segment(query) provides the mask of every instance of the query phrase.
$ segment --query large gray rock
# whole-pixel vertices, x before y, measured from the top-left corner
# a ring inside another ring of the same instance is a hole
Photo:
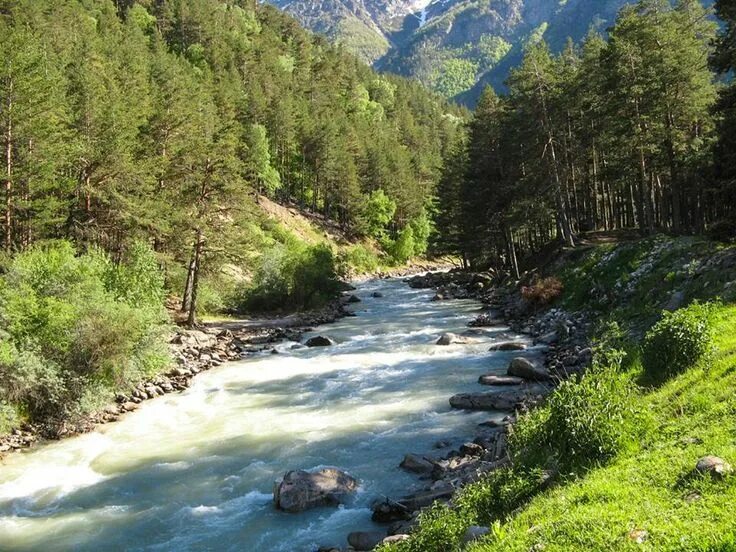
[[[294,513],[321,506],[332,506],[340,504],[348,495],[355,492],[358,487],[358,481],[343,471],[333,468],[326,468],[313,472],[299,470],[287,472],[281,481],[276,481],[274,485],[274,504],[281,510]]]
[[[527,344],[520,342],[504,342],[492,345],[489,350],[494,352],[498,351],[502,352],[513,351],[522,351],[527,349]]]
[[[483,385],[494,386],[511,386],[524,384],[525,380],[521,378],[513,376],[508,376],[492,374],[488,374],[480,376],[478,382]]]
[[[415,454],[406,454],[400,465],[401,468],[414,473],[431,473],[434,468],[434,463],[426,458]]]
[[[367,552],[372,550],[382,542],[386,536],[386,533],[375,531],[358,531],[349,533],[347,540],[349,545],[356,551]]]
[[[203,349],[215,347],[217,344],[217,337],[213,335],[197,330],[180,330],[179,334],[176,340],[181,342],[182,344],[199,349]]]
[[[328,337],[324,336],[316,336],[307,340],[306,345],[308,347],[325,347],[334,345],[334,341]]]
[[[444,333],[436,342],[437,345],[446,346],[454,344],[464,344],[468,343],[468,340],[455,334],[451,333]]]
[[[471,393],[463,393],[452,396],[449,400],[451,407],[459,409],[486,411],[496,410],[505,411],[513,411],[523,403],[529,399],[545,395],[549,393],[549,387],[539,384],[525,386],[519,389],[512,389],[499,392]]]
[[[545,381],[550,379],[549,373],[543,368],[537,366],[528,359],[521,357],[517,357],[512,360],[507,370],[507,375],[517,377],[533,381]]]

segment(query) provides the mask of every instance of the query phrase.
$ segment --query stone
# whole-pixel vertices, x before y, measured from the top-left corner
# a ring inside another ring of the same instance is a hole
[[[527,344],[520,342],[502,342],[494,345],[490,347],[489,351],[496,352],[518,351],[522,351],[527,349]]]
[[[537,338],[537,342],[540,342],[549,345],[556,343],[559,339],[558,333],[553,331],[545,334]]]
[[[323,506],[334,506],[342,503],[348,495],[357,491],[359,485],[357,480],[343,471],[333,468],[325,468],[314,472],[300,470],[290,471],[286,473],[281,481],[276,481],[274,485],[273,498],[276,507],[287,512],[300,512],[313,508]]]
[[[513,376],[507,376],[491,374],[480,376],[478,382],[483,385],[494,386],[511,386],[524,384],[525,380],[521,378]]]
[[[382,540],[382,544],[386,544],[388,545],[393,544],[407,540],[410,538],[408,534],[396,534],[388,536]]]
[[[333,340],[328,337],[324,336],[316,336],[311,338],[306,341],[306,347],[323,347],[332,346],[335,344]]]
[[[361,301],[361,299],[355,295],[351,295],[346,299],[347,303],[360,303]]]
[[[674,291],[671,295],[668,301],[662,309],[669,311],[674,311],[682,307],[685,303],[685,293],[682,291]]]
[[[539,395],[545,395],[549,393],[549,387],[538,384],[524,387],[520,389],[515,389],[497,392],[475,393],[462,393],[454,395],[449,400],[451,407],[459,409],[483,411],[499,410],[504,411],[513,411],[527,400]]]
[[[521,357],[517,357],[512,360],[507,370],[508,375],[522,378],[527,380],[538,381],[545,381],[550,379],[549,373],[543,368],[537,367],[528,359]]]
[[[468,543],[478,540],[489,533],[489,528],[480,526],[469,526],[466,530],[463,536],[463,543],[467,544]]]
[[[699,459],[695,468],[696,472],[705,475],[709,475],[714,479],[721,479],[725,476],[731,474],[733,471],[732,467],[724,460],[715,456],[706,456]]]
[[[217,342],[216,336],[197,330],[181,330],[178,338],[183,345],[193,347],[198,349],[209,348],[216,346]]]
[[[407,471],[415,473],[431,473],[434,468],[434,463],[428,459],[415,454],[406,454],[400,465],[401,468]]]
[[[373,292],[372,295],[373,298],[382,298],[385,296],[382,293],[378,292]]]
[[[382,543],[382,542],[386,536],[385,533],[376,531],[355,531],[357,532],[352,532],[348,535],[347,540],[348,544],[355,550],[365,552],[373,550],[377,546]]]
[[[649,536],[647,531],[642,529],[634,529],[628,534],[629,539],[638,544],[643,544],[647,540]]]
[[[485,452],[484,448],[480,445],[476,443],[466,443],[460,446],[459,451],[461,455],[466,456],[474,456],[481,457]]]
[[[466,344],[467,340],[455,334],[451,333],[446,333],[441,335],[439,339],[436,341],[436,345],[446,346],[454,344]]]

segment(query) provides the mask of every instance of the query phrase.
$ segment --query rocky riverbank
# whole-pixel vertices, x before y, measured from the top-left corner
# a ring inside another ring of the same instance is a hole
[[[321,309],[315,311],[293,315],[287,319],[272,320],[268,319],[247,323],[229,322],[222,324],[210,324],[195,330],[177,328],[172,334],[168,344],[172,360],[171,370],[140,382],[127,392],[117,394],[113,402],[102,410],[89,415],[63,420],[50,420],[44,423],[26,423],[6,435],[0,436],[0,456],[24,449],[43,441],[56,440],[92,431],[100,425],[117,421],[122,416],[137,409],[142,402],[170,393],[179,392],[188,388],[196,375],[230,361],[241,360],[249,355],[269,351],[275,352],[274,344],[283,340],[299,341],[303,333],[312,327],[332,322],[351,313],[344,308],[351,296],[346,295]]]
[[[453,299],[478,299],[486,306],[484,312],[468,322],[468,330],[464,336],[444,335],[437,341],[438,346],[462,343],[480,333],[480,328],[507,325],[516,333],[523,335],[525,339],[496,344],[490,350],[513,352],[506,374],[479,374],[479,383],[489,390],[457,395],[449,398],[452,408],[506,412],[501,421],[489,420],[478,425],[475,439],[449,451],[449,443],[437,443],[434,451],[407,453],[398,467],[416,474],[425,484],[422,490],[400,497],[390,497],[377,501],[373,507],[373,521],[387,525],[385,532],[359,531],[348,534],[348,548],[322,548],[319,552],[339,552],[371,550],[383,542],[393,542],[407,538],[421,510],[438,500],[450,503],[456,492],[484,475],[509,463],[506,445],[509,430],[519,414],[542,402],[560,381],[585,370],[593,359],[588,337],[593,326],[586,313],[570,313],[560,309],[538,309],[522,298],[519,284],[497,285],[496,274],[451,271],[415,276],[406,280],[413,289],[435,289],[434,301]],[[473,528],[466,537],[470,541],[484,534],[485,528]],[[544,474],[551,481],[554,474]],[[534,353],[526,352],[533,345]]]

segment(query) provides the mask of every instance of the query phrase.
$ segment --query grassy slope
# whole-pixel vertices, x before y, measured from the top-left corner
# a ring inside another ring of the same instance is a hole
[[[656,389],[643,393],[640,399],[640,408],[651,411],[657,421],[656,427],[637,451],[615,460],[607,466],[592,469],[580,479],[559,485],[536,498],[517,515],[512,517],[490,541],[469,548],[474,551],[510,551],[539,549],[544,551],[637,550],[736,550],[736,540],[730,540],[736,529],[733,522],[736,509],[736,476],[722,483],[713,483],[705,479],[688,477],[699,457],[713,453],[736,464],[736,305],[719,308],[716,331],[718,352],[707,366],[693,369]],[[645,530],[648,536],[641,545],[632,538],[634,530]]]
[[[710,360],[656,387],[643,384],[637,399],[638,410],[650,413],[654,424],[637,445],[602,466],[594,466],[582,474],[562,476],[555,485],[497,521],[488,537],[465,548],[477,552],[515,551],[682,550],[736,551],[736,475],[718,483],[690,475],[699,457],[716,454],[736,467],[736,284],[736,250],[699,238],[659,238],[621,243],[596,244],[570,252],[547,271],[560,276],[566,290],[560,304],[567,309],[588,308],[601,323],[616,321],[633,335],[628,367],[634,380],[642,382],[637,339],[652,324],[675,293],[682,295],[684,305],[694,300],[722,299],[715,318],[716,351]],[[419,532],[428,535],[437,530],[457,532],[457,522],[466,527],[475,521],[459,517],[423,523]],[[458,547],[439,546],[435,550],[454,550]],[[416,547],[401,547],[395,549],[415,551]]]

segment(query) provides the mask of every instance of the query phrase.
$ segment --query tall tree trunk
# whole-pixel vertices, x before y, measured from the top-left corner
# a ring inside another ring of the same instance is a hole
[[[189,306],[187,324],[190,328],[196,326],[196,309],[200,269],[201,256],[204,242],[202,231],[198,229],[197,234],[197,238],[194,249],[192,278],[191,285],[191,296]]]
[[[14,84],[11,76],[9,84],[9,91],[7,105],[7,122],[5,146],[6,177],[5,184],[5,205],[4,228],[5,230],[4,243],[6,251],[10,251],[12,247],[12,224],[13,220],[12,215],[13,203],[12,205],[13,182],[13,98]]]

